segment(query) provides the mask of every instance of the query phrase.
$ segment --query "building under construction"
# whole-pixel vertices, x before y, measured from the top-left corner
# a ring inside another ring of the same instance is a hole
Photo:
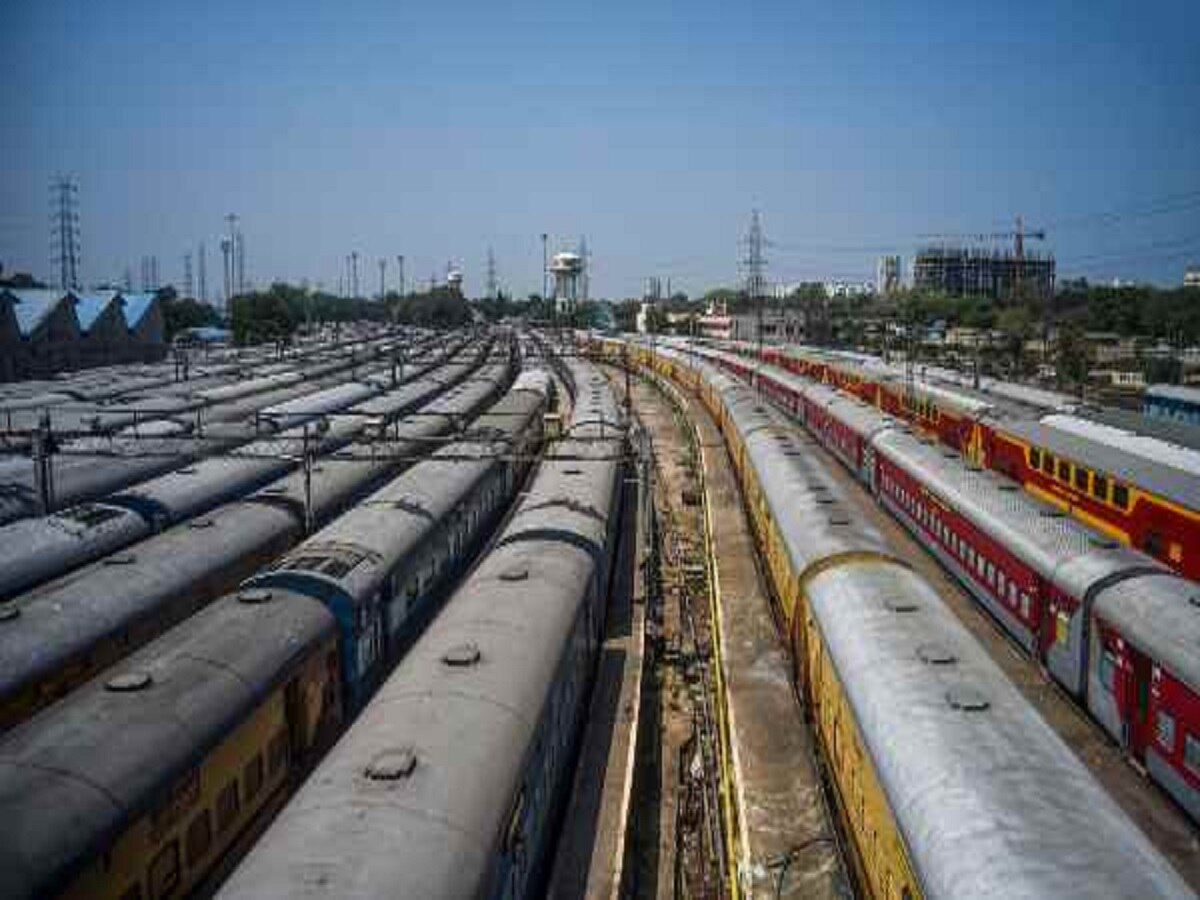
[[[1028,297],[1048,298],[1053,295],[1055,280],[1055,261],[1053,255],[1029,254],[1018,255],[1008,250],[954,246],[935,246],[918,250],[914,261],[913,282],[917,289],[937,290],[953,296],[985,296],[1002,301],[1010,301],[1021,289]]]

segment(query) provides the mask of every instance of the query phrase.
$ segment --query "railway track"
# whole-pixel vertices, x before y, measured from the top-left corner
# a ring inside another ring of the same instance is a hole
[[[919,540],[867,492],[862,483],[819,441],[812,443],[828,464],[827,468],[860,513],[871,521],[897,550],[923,576],[1014,685],[1103,786],[1108,793],[1195,890],[1200,890],[1200,833],[1179,805],[1127,758],[1100,726],[1054,681],[1038,665]]]
[[[851,891],[814,754],[814,746],[791,687],[790,668],[772,613],[771,600],[723,441],[715,423],[694,395],[657,378],[635,378],[631,384],[633,409],[653,439],[657,472],[655,497],[662,548],[660,643],[666,651],[658,689],[663,741],[658,793],[643,798],[643,820],[657,804],[660,818],[658,881],[641,883],[637,896],[702,896],[847,897]],[[624,377],[618,370],[608,369],[615,387],[623,389]]]

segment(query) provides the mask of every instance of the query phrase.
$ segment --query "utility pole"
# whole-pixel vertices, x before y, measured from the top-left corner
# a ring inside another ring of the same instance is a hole
[[[224,271],[224,297],[226,313],[229,314],[231,310],[232,288],[232,278],[233,276],[231,254],[233,246],[231,240],[227,237],[222,237],[220,244],[223,257]]]
[[[380,273],[380,291],[379,296],[381,301],[383,300],[386,294],[386,278],[385,278],[387,259],[385,258],[380,258],[378,262]]]
[[[546,301],[548,292],[548,251],[547,247],[548,233],[542,233],[541,238],[543,253],[543,284],[542,297],[543,303]]]
[[[352,298],[356,299],[359,295],[358,280],[358,273],[357,264],[359,255],[357,251],[352,251],[350,255],[351,259],[351,282]]]
[[[487,255],[486,296],[490,299],[495,300],[498,292],[497,286],[496,265],[493,250],[489,247]]]
[[[238,216],[232,212],[224,216],[228,227],[227,239],[229,247],[229,260],[228,264],[229,270],[227,278],[227,300],[233,296],[238,290],[237,276],[238,272],[237,249],[237,228]]]
[[[207,303],[206,262],[206,254],[204,242],[200,242],[198,249],[197,264],[198,294],[198,299],[203,303]]]
[[[405,293],[405,279],[404,268],[405,256],[402,254],[397,256],[398,268],[398,274],[399,292],[402,298]]]

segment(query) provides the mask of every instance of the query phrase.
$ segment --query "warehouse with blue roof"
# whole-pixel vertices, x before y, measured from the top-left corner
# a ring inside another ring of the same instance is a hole
[[[112,290],[91,292],[42,288],[2,288],[0,292],[0,379],[5,381],[48,376],[76,369],[133,362],[154,362],[165,358],[167,351],[161,305],[157,295],[150,293],[124,293]]]

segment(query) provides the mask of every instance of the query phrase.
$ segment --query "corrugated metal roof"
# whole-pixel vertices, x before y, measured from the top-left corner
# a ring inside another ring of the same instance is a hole
[[[54,289],[10,288],[5,291],[16,300],[13,308],[18,327],[23,335],[27,337],[56,309],[60,302],[71,296],[69,293]]]
[[[117,291],[99,291],[85,294],[77,295],[76,310],[76,316],[82,331],[89,331],[95,322],[106,310],[118,295]]]
[[[152,293],[140,293],[123,295],[124,304],[123,309],[126,324],[128,328],[136,327],[154,302],[156,295]]]

